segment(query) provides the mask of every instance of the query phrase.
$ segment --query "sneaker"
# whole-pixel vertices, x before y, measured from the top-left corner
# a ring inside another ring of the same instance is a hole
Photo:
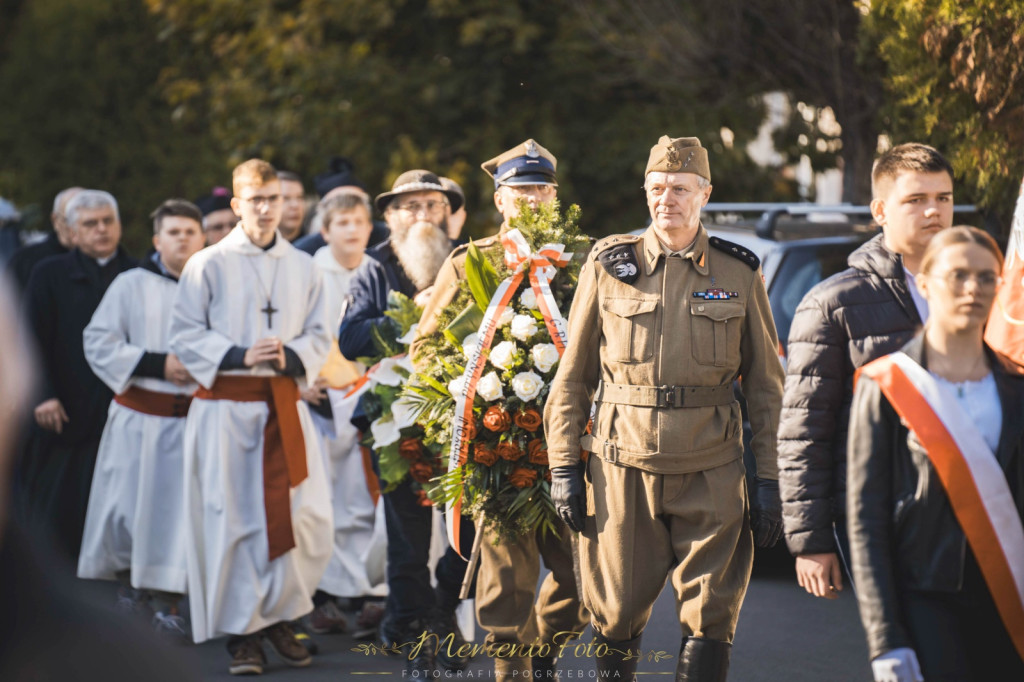
[[[184,618],[178,614],[159,612],[154,613],[151,623],[155,632],[162,640],[178,643],[187,643],[190,639],[186,630],[186,622]]]
[[[322,634],[341,633],[346,631],[348,627],[347,617],[332,599],[316,607],[306,619],[306,625],[313,634]]]
[[[296,667],[306,667],[312,662],[312,656],[305,645],[298,639],[292,625],[286,622],[281,622],[262,630],[263,636],[275,652],[279,656],[289,665]]]
[[[228,672],[233,675],[258,675],[263,673],[264,665],[266,665],[266,658],[258,635],[254,635],[245,638],[237,647],[232,655],[232,659]]]
[[[118,587],[115,609],[120,613],[127,615],[137,615],[142,613],[146,605],[147,596],[143,591],[127,586],[123,585]]]
[[[370,639],[376,636],[385,612],[385,606],[383,602],[366,601],[356,618],[356,625],[352,632],[352,636],[356,639]]]

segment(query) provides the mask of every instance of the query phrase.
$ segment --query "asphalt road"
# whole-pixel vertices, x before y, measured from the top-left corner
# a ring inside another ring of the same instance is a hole
[[[857,615],[856,600],[848,587],[834,602],[816,599],[797,587],[791,558],[778,548],[759,556],[739,621],[729,676],[730,682],[868,682],[872,679],[863,632]],[[264,677],[278,681],[320,682],[348,680],[376,680],[403,682],[414,678],[405,675],[402,659],[358,650],[363,643],[343,634],[315,637],[321,652],[308,669],[289,669],[270,649]],[[643,649],[650,655],[639,666],[640,680],[673,679],[680,638],[671,589],[666,589],[658,600],[644,636]],[[229,658],[222,639],[180,649],[183,656],[193,658],[201,679],[213,681],[238,680],[227,673]],[[563,681],[596,679],[592,663],[584,650],[567,647],[560,662]],[[460,675],[442,672],[435,680],[495,680],[490,661],[481,655]],[[477,628],[476,641],[482,641],[483,633]],[[590,641],[589,628],[582,641]]]

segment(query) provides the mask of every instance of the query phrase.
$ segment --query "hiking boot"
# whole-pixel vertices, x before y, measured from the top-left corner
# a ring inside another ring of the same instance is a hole
[[[159,611],[154,614],[151,622],[156,635],[163,640],[170,642],[183,644],[190,641],[186,628],[186,622],[184,618],[177,614]]]
[[[258,635],[250,635],[239,642],[232,653],[232,659],[228,672],[233,675],[257,675],[262,674],[267,661]]]
[[[347,630],[348,624],[346,617],[334,600],[329,600],[314,609],[306,619],[306,625],[310,632],[317,634],[343,633]]]
[[[306,667],[312,662],[312,656],[305,645],[297,638],[291,623],[281,622],[266,628],[262,632],[263,636],[274,651],[279,656],[289,665],[295,667]]]
[[[456,653],[467,643],[457,624],[454,612],[450,612],[436,617],[433,626],[433,631],[440,640],[440,647],[437,653],[437,664],[449,671],[460,671],[465,670],[469,662],[469,657],[460,656]],[[451,635],[450,645],[446,639]]]

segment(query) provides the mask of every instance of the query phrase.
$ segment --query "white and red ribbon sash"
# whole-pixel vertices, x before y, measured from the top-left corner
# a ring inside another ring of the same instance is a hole
[[[1024,529],[1009,487],[999,463],[970,417],[951,394],[944,388],[920,365],[904,353],[898,352],[874,361],[860,369],[877,383],[896,411],[921,442],[944,487],[954,512],[969,542],[1007,630],[1019,654],[1024,658]]]
[[[565,254],[565,246],[561,244],[546,244],[537,252],[532,252],[528,243],[519,230],[513,229],[502,235],[501,240],[505,250],[504,261],[514,274],[501,282],[488,305],[478,332],[478,344],[468,358],[464,375],[466,379],[462,393],[455,396],[455,413],[452,426],[448,466],[449,473],[460,466],[468,459],[467,425],[473,422],[473,404],[477,386],[486,364],[486,355],[491,346],[500,319],[525,276],[535,293],[538,306],[553,342],[561,357],[567,341],[567,329],[549,285],[559,268],[567,266],[572,254]],[[462,551],[459,522],[462,508],[462,494],[446,504],[446,524],[449,543],[465,560],[467,554]]]

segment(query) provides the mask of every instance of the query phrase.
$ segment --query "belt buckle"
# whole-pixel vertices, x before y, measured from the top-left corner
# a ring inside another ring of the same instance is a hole
[[[684,398],[683,387],[679,386],[669,386],[665,385],[658,388],[657,399],[657,407],[664,408],[679,408],[683,407],[683,400]]]
[[[610,440],[606,439],[602,447],[602,459],[609,463],[616,464],[618,461],[618,449],[616,443]]]

